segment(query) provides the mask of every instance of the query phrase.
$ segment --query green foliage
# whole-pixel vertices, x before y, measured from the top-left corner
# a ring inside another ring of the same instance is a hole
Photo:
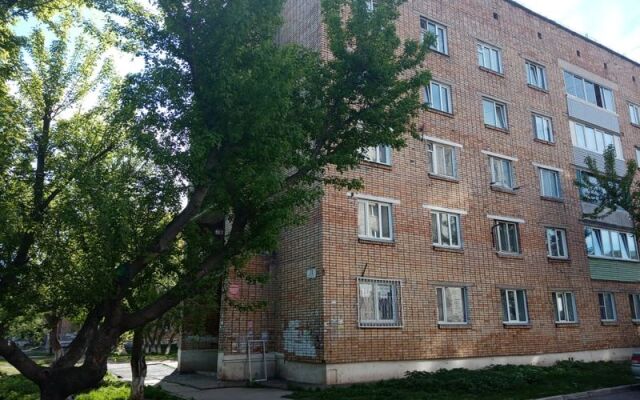
[[[40,398],[39,391],[37,386],[20,375],[4,375],[0,372],[0,400],[36,400]],[[129,400],[130,389],[127,383],[119,381],[111,375],[107,375],[105,378],[101,387],[88,393],[81,394],[75,397],[76,400]],[[148,400],[176,400],[178,399],[157,387],[150,387],[145,387],[145,398]]]
[[[356,385],[346,388],[335,388],[319,391],[297,391],[292,397],[296,399],[382,400],[392,396],[396,399],[494,399],[528,399],[583,391],[626,384],[634,383],[628,363],[616,363],[608,362],[586,363],[570,361],[562,361],[551,367],[522,366],[504,365],[475,371],[462,369],[442,370],[433,373],[423,372],[410,372],[405,379],[385,381],[373,384]]]
[[[39,398],[38,386],[19,375],[5,375],[0,372],[0,399],[5,400],[38,400]]]
[[[617,161],[615,147],[611,145],[604,151],[604,162],[601,168],[593,157],[587,157],[585,161],[591,180],[586,174],[575,180],[575,185],[581,189],[581,200],[591,203],[596,206],[592,212],[586,213],[584,217],[596,219],[603,218],[620,209],[628,212],[635,226],[636,236],[640,235],[640,182],[634,181],[639,166],[634,159],[627,161],[624,176],[619,176],[616,167]]]

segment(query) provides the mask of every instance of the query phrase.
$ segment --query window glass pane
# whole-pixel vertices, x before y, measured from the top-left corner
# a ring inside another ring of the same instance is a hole
[[[447,214],[441,214],[441,225],[440,229],[441,237],[441,244],[449,246],[450,244],[450,240],[449,223],[448,219],[446,215]]]
[[[499,128],[506,129],[506,120],[505,109],[503,105],[497,104],[496,105],[496,118],[497,116],[496,122],[496,126]]]
[[[495,71],[500,72],[501,70],[500,56],[498,51],[492,48],[491,53],[491,68]]]
[[[604,136],[608,136],[606,135],[604,135],[603,132],[596,130],[596,147],[598,152],[604,152],[605,148],[604,140]]]
[[[380,238],[380,227],[379,208],[377,204],[371,203],[369,206],[368,219],[369,237]]]
[[[488,47],[484,47],[483,52],[483,66],[487,68],[491,69],[491,51]]]
[[[582,148],[586,148],[586,142],[584,130],[584,126],[577,124],[573,123],[575,129],[577,144],[577,146]]]
[[[503,290],[501,292],[503,311],[503,321],[509,321],[509,313],[507,297],[507,291]]]
[[[507,225],[504,223],[500,223],[497,228],[499,243],[499,250],[505,252],[509,252],[509,243],[507,229]]]
[[[387,205],[382,205],[381,208],[382,235],[383,238],[387,238],[387,239],[391,238],[391,230],[390,226],[391,212],[391,207]]]
[[[571,322],[575,322],[577,320],[573,295],[572,293],[566,293],[565,296],[566,304],[567,316],[567,320]]]
[[[447,315],[446,314],[447,322],[454,323],[461,323],[465,322],[463,290],[462,288],[445,288],[446,296],[446,307]]]
[[[375,311],[373,291],[373,284],[369,283],[359,283],[359,294],[360,316],[360,321],[370,321],[375,320]]]
[[[565,243],[566,245],[565,232],[562,230],[558,230],[556,231],[557,237],[558,253],[558,257],[566,257],[567,253]]]
[[[478,45],[477,47],[478,59],[478,63],[480,66],[484,66],[484,58],[483,47],[482,45]]]
[[[366,203],[362,201],[361,200],[358,204],[358,219],[359,235],[363,235],[364,237],[367,233],[366,222]]]
[[[607,318],[605,319],[611,319],[611,320],[615,319],[615,308],[613,295],[611,293],[607,293],[606,295],[605,293],[605,300],[606,314]]]
[[[508,292],[507,290],[508,311],[509,321],[517,321],[518,319],[517,311],[518,307],[517,306],[516,295],[515,291],[513,291],[509,290]]]
[[[438,321],[443,322],[445,322],[445,313],[444,309],[443,292],[443,288],[437,288],[437,293],[438,313]]]
[[[445,148],[441,146],[437,145],[435,145],[436,165],[437,165],[436,172],[437,174],[446,175],[445,158]]]
[[[392,285],[388,284],[378,284],[377,287],[378,314],[378,320],[394,320],[394,308],[393,304],[394,298],[393,293],[393,289]]]
[[[436,109],[441,110],[441,102],[440,89],[440,85],[432,82],[431,87],[431,97],[432,95],[431,102],[431,106]]]
[[[629,252],[629,257],[632,259],[638,259],[638,253],[636,241],[634,236],[628,233],[627,237]]]
[[[449,218],[450,223],[449,224],[451,241],[451,245],[454,246],[458,246],[460,245],[458,223],[459,219],[458,217],[454,215],[450,215]]]
[[[596,142],[595,137],[595,133],[594,129],[589,127],[585,127],[586,148],[592,151],[597,152]]]
[[[564,302],[563,298],[562,293],[557,293],[555,297],[556,297],[556,320],[559,321],[566,321],[567,317],[566,315],[566,311],[564,306]]]
[[[565,71],[564,73],[565,87],[567,93],[571,95],[576,96],[576,90],[574,82],[573,75]]]
[[[495,108],[494,103],[491,102],[486,100],[483,100],[484,122],[485,124],[493,126],[496,126]]]
[[[444,148],[443,151],[444,151],[445,159],[445,169],[444,171],[447,176],[453,177],[456,175],[454,165],[455,165],[454,156],[454,152],[453,148]]]
[[[440,244],[439,239],[439,234],[438,230],[439,226],[439,214],[433,213],[431,214],[432,218],[432,243],[436,244]]]
[[[518,247],[518,241],[517,228],[515,224],[508,224],[509,246],[509,251],[513,253],[517,253],[519,252]]]
[[[602,88],[602,95],[604,103],[603,106],[606,109],[610,111],[615,111],[615,109],[613,93],[610,89]]]
[[[596,89],[594,84],[590,82],[586,81],[584,81],[586,95],[586,99],[589,103],[596,104],[597,104],[596,95]]]
[[[612,257],[613,253],[612,252],[612,246],[610,236],[610,231],[598,230],[597,233],[600,233],[600,235],[597,235],[602,242],[602,253],[603,255],[608,257]]]
[[[441,111],[447,112],[451,112],[450,108],[449,89],[448,87],[442,86],[441,87],[441,103],[442,101],[441,107]]]
[[[526,301],[525,292],[521,290],[517,290],[519,291],[516,291],[517,295],[518,305],[518,313],[519,319],[517,319],[521,322],[526,322],[527,320]]]
[[[573,76],[574,85],[575,91],[575,96],[576,96],[582,99],[586,99],[585,94],[584,81],[580,78]]]
[[[598,295],[600,310],[600,315],[602,320],[608,319],[607,318],[606,309],[604,296],[606,296],[602,293],[599,293]]]

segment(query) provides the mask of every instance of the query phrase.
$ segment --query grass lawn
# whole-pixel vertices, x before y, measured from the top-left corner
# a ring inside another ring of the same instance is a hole
[[[0,400],[39,400],[39,392],[37,386],[20,375],[4,375],[0,373]],[[77,400],[128,400],[130,392],[129,385],[120,381],[109,375],[105,379],[101,387],[89,393],[79,395],[74,398]],[[180,400],[170,395],[158,388],[152,387],[145,388],[145,398],[149,400]]]
[[[461,400],[469,399],[478,400],[503,399],[523,400],[584,391],[607,387],[636,383],[631,375],[629,363],[600,362],[594,363],[586,363],[565,361],[550,367],[520,366],[497,366],[482,370],[472,371],[459,369],[432,373],[416,372],[408,374],[406,378],[369,384],[360,384],[347,387],[330,388],[325,390],[296,390],[291,398],[295,399],[330,400],[417,400],[421,399],[438,400],[452,399]]]

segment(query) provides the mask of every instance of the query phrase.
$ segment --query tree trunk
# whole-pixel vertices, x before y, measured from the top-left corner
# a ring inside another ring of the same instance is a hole
[[[132,379],[130,400],[144,400],[144,392],[145,380],[147,372],[147,368],[145,359],[144,344],[143,328],[137,328],[134,332],[132,347],[131,359]]]
[[[173,341],[174,341],[176,336],[176,332],[175,331],[171,333],[168,343],[165,353],[166,356],[170,355],[172,347]]]

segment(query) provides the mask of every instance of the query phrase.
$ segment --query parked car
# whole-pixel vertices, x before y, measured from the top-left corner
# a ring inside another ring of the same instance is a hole
[[[633,354],[631,361],[631,370],[633,375],[636,379],[640,379],[640,352],[637,352]]]

